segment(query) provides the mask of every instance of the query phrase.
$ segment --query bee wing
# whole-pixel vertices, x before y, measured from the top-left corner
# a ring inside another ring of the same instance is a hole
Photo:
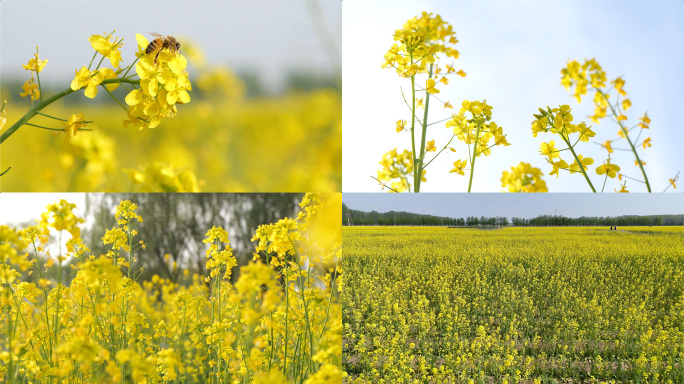
[[[163,38],[166,37],[158,33],[152,32],[153,33],[149,33],[152,35],[159,38]]]

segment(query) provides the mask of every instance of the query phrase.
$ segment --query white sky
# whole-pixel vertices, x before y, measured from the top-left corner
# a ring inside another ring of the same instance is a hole
[[[597,58],[610,80],[622,75],[633,106],[628,112],[630,127],[647,110],[652,121],[650,131],[653,147],[640,152],[654,192],[663,191],[671,177],[684,168],[684,157],[681,147],[684,137],[681,121],[684,57],[684,2],[671,0],[643,1],[550,1],[546,0],[454,1],[374,1],[346,0],[343,9],[343,192],[381,191],[376,181],[370,178],[376,175],[382,155],[393,148],[410,149],[410,132],[395,133],[395,121],[411,118],[400,92],[410,95],[410,82],[397,76],[393,69],[381,69],[384,54],[394,42],[392,35],[408,19],[425,11],[440,14],[444,20],[452,24],[457,34],[460,58],[453,64],[467,73],[467,78],[453,77],[447,86],[438,86],[440,99],[450,101],[455,110],[446,110],[431,98],[429,123],[448,117],[451,111],[457,112],[462,100],[486,100],[493,108],[493,119],[507,134],[511,146],[493,148],[490,156],[477,158],[472,192],[497,192],[502,190],[500,180],[502,172],[524,160],[542,169],[550,192],[589,192],[589,188],[581,174],[564,173],[557,179],[547,175],[552,169],[538,152],[541,142],[556,139],[551,133],[532,138],[530,124],[538,107],[570,104],[576,121],[590,121],[586,116],[593,113],[592,94],[578,105],[560,84],[560,71],[569,59]],[[463,142],[454,141],[457,153],[443,153],[427,170],[427,183],[421,184],[421,191],[466,192],[468,177],[448,173],[454,161],[467,158],[467,147]],[[615,152],[612,157],[626,175],[641,176],[630,152]],[[593,157],[598,165],[607,157],[604,149],[591,142],[578,144],[579,153]],[[437,147],[443,146],[452,133],[441,123],[428,128],[428,140],[435,139]],[[600,142],[616,138],[617,125],[607,120],[594,129]],[[632,192],[647,191],[643,185],[629,180],[627,187]],[[603,180],[592,168],[590,176],[599,191]],[[609,182],[605,190],[612,192],[619,182]]]
[[[40,215],[45,212],[48,205],[64,199],[70,203],[76,204],[76,209],[72,210],[76,216],[84,218],[85,212],[85,193],[10,193],[4,192],[0,194],[0,225],[6,225],[17,226],[25,228],[19,224],[37,225],[40,220]],[[59,255],[59,250],[55,243],[51,243],[48,248],[52,256]],[[66,243],[70,236],[67,232],[63,235],[61,247],[64,252]],[[57,232],[51,228],[51,235],[52,239],[57,239]]]
[[[76,204],[77,208],[73,212],[80,217],[84,217],[85,203],[85,193],[8,193],[4,192],[0,194],[0,225],[25,223],[33,221],[31,224],[36,224],[40,219],[40,215],[45,212],[48,205],[64,199],[70,203]]]

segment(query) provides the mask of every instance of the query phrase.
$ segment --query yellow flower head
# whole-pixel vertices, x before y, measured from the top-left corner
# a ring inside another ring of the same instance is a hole
[[[623,89],[625,82],[621,77],[617,77],[612,83],[615,87],[619,94],[623,96],[627,96],[627,94]]]
[[[377,171],[377,178],[382,183],[390,182],[394,179],[399,179],[396,186],[392,184],[392,189],[401,192],[408,190],[411,186],[407,181],[409,177],[407,176],[413,173],[413,162],[410,150],[404,150],[399,154],[396,148],[384,154],[382,159],[379,163],[383,168]]]
[[[87,126],[86,125],[84,115],[81,113],[77,114],[72,114],[64,124],[65,140],[67,142],[78,133],[78,131]]]
[[[436,83],[434,79],[430,78],[426,80],[426,91],[429,93],[433,94],[441,92],[439,90],[435,88]]]
[[[504,171],[501,179],[502,187],[507,188],[508,192],[548,192],[548,190],[545,182],[541,177],[543,174],[539,168],[533,167],[528,163],[520,162],[517,166],[511,167],[511,171]]]
[[[604,142],[603,147],[607,150],[609,154],[614,152],[611,145],[612,141],[610,140],[608,140]]]
[[[642,145],[644,149],[653,145],[651,143],[651,139],[652,138],[648,137],[643,141]]]
[[[200,183],[193,172],[189,170],[180,170],[171,165],[159,162],[155,162],[145,165],[137,169],[124,169],[124,171],[132,182],[139,185],[142,192],[200,192]]]
[[[403,131],[406,127],[407,121],[405,120],[398,120],[396,123],[396,129],[397,133]]]
[[[20,93],[20,96],[23,97],[30,96],[32,101],[33,100],[38,100],[40,97],[40,91],[38,86],[39,85],[34,83],[34,81],[33,77],[29,80],[22,86],[23,92]]]
[[[577,60],[569,60],[565,68],[561,69],[561,83],[569,92],[574,85],[575,87],[574,92],[572,92],[578,103],[581,102],[581,96],[586,95],[589,86],[599,90],[605,86],[606,74],[595,59],[584,60],[582,66]]]
[[[559,158],[560,157],[559,152],[559,150],[555,148],[555,141],[552,140],[547,143],[543,142],[542,143],[540,149],[540,154],[543,155],[548,156],[548,159],[551,160],[555,158]]]
[[[44,68],[48,61],[49,60],[44,60],[44,61],[39,59],[38,53],[34,53],[34,58],[30,59],[28,63],[25,65],[21,65],[23,66],[25,70],[33,71],[34,72],[41,72]]]
[[[617,193],[629,193],[629,192],[626,187],[626,180],[622,185],[620,190],[614,189]]]
[[[115,38],[114,41],[110,41],[112,37],[113,32],[104,36],[98,35],[93,35],[88,39],[94,49],[103,56],[109,59],[114,68],[118,68],[120,63],[121,57],[120,49],[123,45],[123,39]]]
[[[670,184],[671,184],[674,189],[676,189],[676,181],[678,180],[679,176],[677,176],[673,178],[668,180]]]
[[[5,104],[6,106],[7,101],[5,100],[0,108],[0,131],[3,129],[7,121],[7,113],[5,109]]]
[[[431,140],[427,142],[426,151],[429,152],[436,152],[435,140]]]
[[[418,17],[414,17],[408,20],[401,29],[395,31],[394,38],[395,42],[384,56],[383,68],[390,67],[394,68],[399,76],[404,77],[414,76],[418,73],[426,73],[429,65],[435,63],[440,53],[457,60],[459,52],[453,47],[458,41],[451,25],[443,20],[439,15],[424,12]],[[439,92],[428,84],[428,92]],[[452,72],[447,65],[447,74]]]
[[[617,172],[621,169],[620,168],[619,166],[615,164],[611,164],[610,159],[609,157],[605,163],[596,168],[596,173],[599,175],[607,174],[607,176],[611,178],[615,178],[617,176]]]
[[[642,118],[640,118],[640,122],[638,125],[643,129],[649,129],[651,120],[648,116],[646,112]]]
[[[116,78],[116,74],[111,68],[104,68],[97,70],[90,71],[87,67],[83,66],[81,69],[76,71],[75,77],[72,81],[71,85],[71,89],[75,91],[86,86],[85,96],[92,99],[97,95],[97,87],[106,79],[111,79]],[[110,91],[116,88],[119,84],[111,84],[107,86]]]
[[[532,123],[531,130],[532,128],[533,137],[537,137],[537,134],[541,132],[548,132],[547,123],[548,125],[548,118],[544,116],[538,115],[539,117],[535,120]],[[536,114],[535,117],[537,116]]]
[[[456,173],[460,175],[465,175],[464,170],[464,169],[467,165],[468,159],[463,159],[465,160],[457,160],[457,161],[453,163],[454,167],[450,172],[451,173]]]
[[[590,165],[594,163],[593,159],[589,157],[584,159],[583,155],[579,154],[578,153],[579,165],[576,159],[569,167],[569,169],[570,173],[579,172],[582,170],[586,170],[588,165]]]
[[[132,127],[140,129],[157,127],[164,117],[174,117],[176,113],[176,104],[182,104],[190,102],[189,92],[192,88],[186,71],[187,61],[183,55],[163,49],[159,53],[158,57],[144,53],[149,41],[143,36],[137,33],[136,38],[139,50],[137,54],[140,58],[136,66],[136,72],[141,79],[140,88],[132,91],[126,96],[125,101],[129,106],[128,113],[128,118],[124,123],[124,127]]]
[[[551,161],[553,160],[548,160],[548,161],[552,166],[553,168],[549,175],[554,175],[554,173],[558,179],[560,169],[568,169],[569,167],[565,160],[559,159],[559,161],[555,162]]]
[[[595,136],[595,132],[592,131],[590,126],[586,126],[586,124],[582,122],[582,123],[576,125],[577,132],[581,135],[579,137],[581,141],[586,142],[588,142],[590,138]]]
[[[66,230],[71,233],[71,234],[74,239],[80,237],[80,228],[77,226],[85,221],[73,213],[73,211],[77,206],[62,199],[58,202],[47,205],[47,211],[41,214],[41,220],[39,226],[44,229],[53,228],[58,231]]]

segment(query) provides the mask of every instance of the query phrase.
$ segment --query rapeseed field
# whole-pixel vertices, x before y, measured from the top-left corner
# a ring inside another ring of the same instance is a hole
[[[343,382],[353,383],[684,383],[684,231],[682,227],[609,229],[584,227],[477,229],[413,227],[344,227],[343,232],[343,367],[347,375]]]

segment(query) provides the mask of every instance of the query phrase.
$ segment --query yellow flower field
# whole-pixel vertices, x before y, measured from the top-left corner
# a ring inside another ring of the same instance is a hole
[[[136,212],[136,204],[125,200],[116,208],[116,224],[102,236],[102,244],[111,244],[111,249],[104,255],[94,255],[80,237],[80,227],[85,221],[73,214],[74,205],[63,200],[49,206],[37,225],[23,228],[0,225],[0,382],[9,383],[299,383],[308,384],[339,383],[341,379],[341,309],[337,297],[337,263],[339,251],[339,195],[306,194],[297,217],[259,226],[252,240],[255,244],[252,261],[238,269],[225,229],[218,227],[208,228],[205,237],[206,275],[187,268],[183,271],[185,285],[154,275],[149,282],[140,280],[141,270],[138,258],[145,257],[145,240],[138,239],[136,227],[144,222]],[[48,239],[51,229],[70,240],[56,254],[49,254]],[[66,267],[76,269],[75,277],[68,282],[63,271]]]
[[[343,232],[343,353],[344,383],[684,383],[684,229],[680,227],[627,227],[612,231],[607,228],[509,228],[493,230],[414,227],[344,227]]]

